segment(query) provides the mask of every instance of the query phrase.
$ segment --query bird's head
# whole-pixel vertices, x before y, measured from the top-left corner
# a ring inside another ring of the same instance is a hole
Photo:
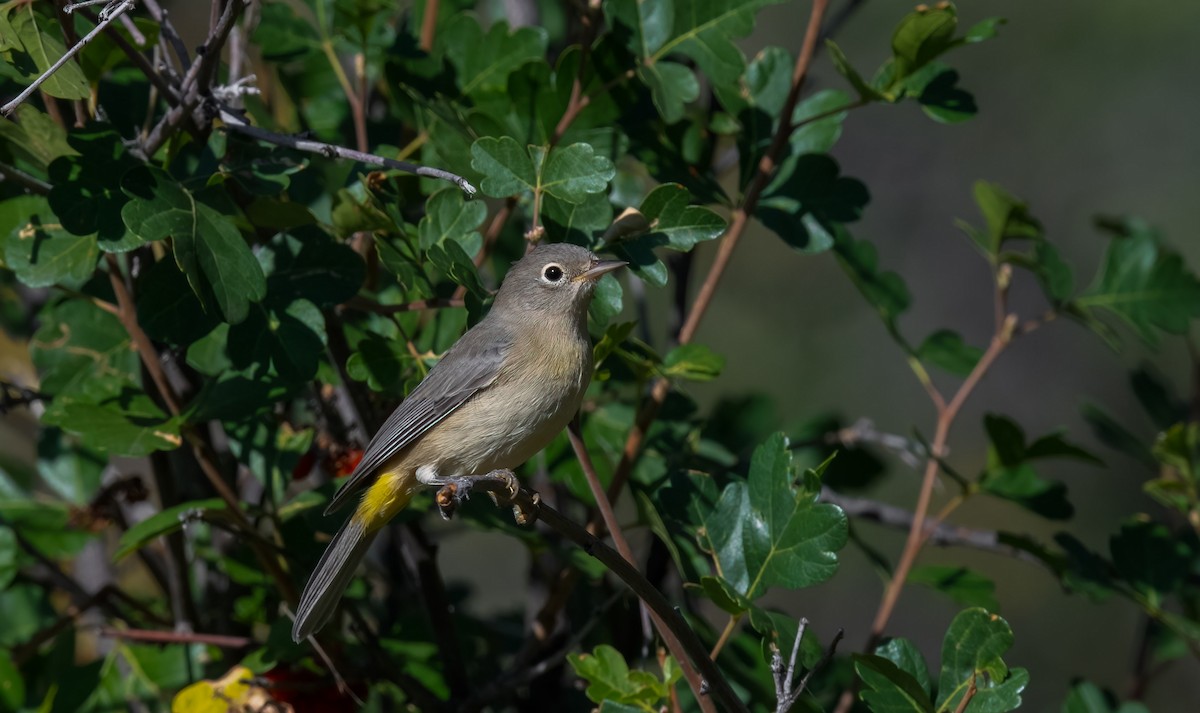
[[[597,282],[603,275],[626,265],[623,261],[603,260],[587,249],[567,243],[541,244],[514,264],[505,277],[497,295],[494,308],[562,314],[566,313],[583,314],[589,305]]]

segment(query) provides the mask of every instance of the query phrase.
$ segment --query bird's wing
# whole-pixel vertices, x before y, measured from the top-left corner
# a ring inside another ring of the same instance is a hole
[[[508,334],[497,329],[482,331],[476,328],[469,331],[452,347],[392,414],[369,443],[361,460],[348,480],[335,495],[325,513],[330,513],[342,507],[352,495],[369,484],[376,470],[390,457],[413,442],[431,428],[452,413],[478,391],[488,387],[496,380],[512,341]]]

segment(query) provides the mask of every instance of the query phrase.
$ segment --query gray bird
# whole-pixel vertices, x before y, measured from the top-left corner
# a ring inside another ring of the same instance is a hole
[[[320,629],[329,619],[377,532],[408,503],[419,486],[456,485],[468,489],[473,476],[519,466],[547,445],[567,425],[579,407],[593,372],[592,350],[586,326],[587,311],[598,278],[626,264],[602,260],[584,248],[568,244],[549,244],[536,247],[508,271],[488,315],[459,339],[393,413],[366,448],[360,463],[332,500],[327,512],[335,511],[359,495],[357,507],[326,549],[302,594],[292,633],[297,643]]]

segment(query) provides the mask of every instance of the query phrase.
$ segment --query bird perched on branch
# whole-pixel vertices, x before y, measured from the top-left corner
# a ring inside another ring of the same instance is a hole
[[[566,426],[577,411],[592,375],[592,350],[586,326],[587,312],[597,280],[626,263],[602,260],[584,248],[568,244],[549,244],[536,247],[508,271],[488,315],[460,338],[394,412],[366,447],[362,460],[326,509],[332,513],[358,496],[357,507],[324,552],[301,596],[292,633],[297,643],[320,629],[328,620],[377,532],[410,501],[419,486],[453,486],[464,494],[478,478],[504,478],[514,493],[517,486],[511,471],[542,449]]]

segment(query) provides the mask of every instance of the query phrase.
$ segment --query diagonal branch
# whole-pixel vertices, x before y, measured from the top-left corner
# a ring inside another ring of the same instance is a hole
[[[744,233],[764,191],[773,175],[795,126],[792,117],[816,49],[822,21],[828,5],[828,0],[814,0],[802,47],[794,68],[791,87],[781,112],[780,125],[748,186],[740,206],[735,209],[729,226],[720,243],[716,257],[679,331],[678,344],[687,344],[693,339],[701,321],[715,293],[717,286],[731,259],[733,252]],[[653,383],[649,397],[639,410],[634,425],[628,436],[608,491],[609,498],[616,499],[628,479],[646,433],[666,398],[671,384],[666,378],[660,378]]]
[[[477,192],[476,188],[464,178],[445,170],[409,163],[309,139],[281,134],[250,125],[241,118],[223,108],[220,112],[220,118],[229,129],[266,142],[324,156],[328,158],[340,158],[413,174],[452,182],[470,197]]]
[[[711,696],[718,710],[736,713],[746,713],[747,708],[708,656],[708,650],[676,608],[622,554],[610,547],[584,527],[571,520],[543,501],[537,493],[526,489],[519,489],[514,493],[509,492],[510,483],[502,479],[474,481],[473,487],[493,494],[498,505],[512,505],[517,524],[523,526],[539,521],[580,547],[626,584],[678,640],[681,650],[703,675],[698,699]],[[435,501],[444,514],[451,513],[461,495],[454,493],[455,486],[447,486],[438,492]]]
[[[217,457],[191,425],[184,425],[181,430],[207,480],[228,507],[228,513],[239,531],[246,535],[246,542],[252,549],[267,573],[275,583],[285,601],[293,607],[298,600],[298,594],[278,555],[270,550],[256,534],[252,524],[243,512],[239,498],[225,481],[217,464]],[[162,368],[157,351],[137,320],[136,306],[122,276],[119,264],[112,253],[105,254],[112,286],[118,302],[118,315],[164,403],[173,416],[179,416],[181,412],[180,399],[171,386]]]
[[[605,524],[619,553],[631,567],[637,567],[632,551],[622,531],[587,451],[579,429],[579,422],[575,419],[568,429],[569,439],[589,485]],[[658,614],[651,611],[650,618],[670,652],[681,665],[686,679],[702,709],[707,713],[715,713],[711,699],[704,695],[705,685],[695,667],[689,662],[679,639]],[[704,659],[706,678],[721,677],[711,658],[705,653]]]
[[[133,0],[125,0],[106,14],[103,13],[99,23],[86,35],[78,42],[73,45],[52,65],[14,99],[0,107],[0,114],[8,116],[47,80],[106,28],[110,24],[134,6]]]

